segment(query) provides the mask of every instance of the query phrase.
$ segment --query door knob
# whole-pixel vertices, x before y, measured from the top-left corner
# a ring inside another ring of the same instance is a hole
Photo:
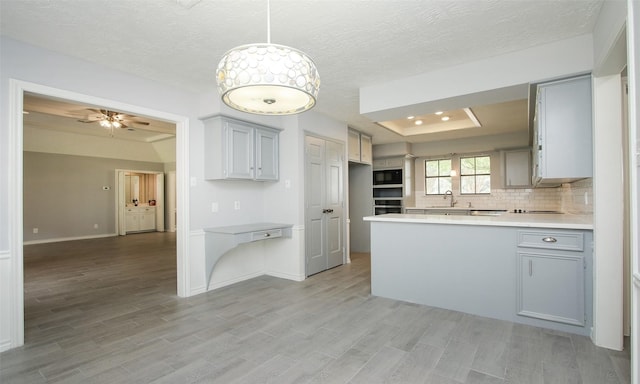
[[[326,213],[332,213],[333,211],[333,209],[323,209],[323,211],[321,212]]]

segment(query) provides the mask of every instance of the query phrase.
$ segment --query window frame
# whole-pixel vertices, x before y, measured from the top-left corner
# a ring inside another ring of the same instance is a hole
[[[468,196],[473,195],[490,195],[492,191],[491,184],[491,155],[487,154],[480,154],[478,155],[462,155],[459,157],[460,167],[460,195],[464,195]],[[488,176],[489,180],[489,192],[478,192],[478,186],[477,177],[479,176]],[[462,169],[462,165],[463,159],[474,159],[474,174],[463,174]],[[488,173],[478,173],[477,164],[477,158],[488,158],[489,164]],[[474,192],[463,192],[463,178],[468,178],[473,176],[474,184]]]
[[[424,159],[424,192],[425,196],[440,196],[445,195],[446,190],[441,192],[440,188],[440,179],[449,179],[450,188],[447,190],[453,190],[453,178],[451,175],[451,171],[453,168],[453,158],[449,157],[450,158],[444,158]],[[438,162],[437,170],[440,170],[440,161],[450,161],[450,171],[448,175],[427,176],[427,162]],[[438,193],[428,193],[427,182],[428,179],[437,179]]]

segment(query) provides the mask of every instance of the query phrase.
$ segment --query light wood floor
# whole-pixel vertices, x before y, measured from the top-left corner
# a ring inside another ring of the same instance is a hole
[[[352,255],[353,263],[318,274],[300,283],[265,276],[186,299],[176,298],[175,235],[168,233],[150,233],[123,237],[25,246],[25,292],[26,346],[0,354],[0,383],[364,383],[431,383],[435,384],[486,383],[595,383],[629,383],[629,353],[596,348],[588,338],[370,296],[370,268],[368,254]]]

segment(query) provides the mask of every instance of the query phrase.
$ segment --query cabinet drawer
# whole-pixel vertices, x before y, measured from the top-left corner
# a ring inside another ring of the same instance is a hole
[[[251,241],[264,240],[262,239],[273,238],[282,237],[282,230],[280,229],[272,229],[274,230],[269,230],[252,232],[251,235]]]
[[[584,249],[584,242],[583,233],[559,232],[518,231],[518,247],[538,248],[547,249],[552,249],[574,251],[578,251],[582,252]]]

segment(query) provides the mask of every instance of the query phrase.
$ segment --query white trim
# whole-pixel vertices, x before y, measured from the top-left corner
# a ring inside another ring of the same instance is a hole
[[[636,287],[640,288],[640,274],[638,273],[633,273],[633,283]]]
[[[24,92],[28,92],[95,105],[99,105],[139,115],[144,115],[175,123],[176,127],[177,218],[179,230],[176,235],[177,271],[177,295],[183,297],[187,296],[189,280],[187,274],[189,263],[188,255],[189,243],[189,192],[188,188],[189,172],[189,117],[182,116],[120,102],[10,78],[9,83],[9,121],[8,144],[9,149],[8,164],[8,207],[9,229],[9,253],[13,255],[13,259],[11,275],[9,299],[11,348],[24,345],[23,235],[23,197],[22,193],[23,177],[23,117],[22,113]]]
[[[6,250],[7,251],[0,251],[0,260],[6,259],[10,259],[11,258],[11,254],[10,251]]]
[[[206,286],[207,282],[206,282],[204,270],[205,246],[205,238],[206,232],[202,229],[197,229],[190,232],[190,247],[189,252],[185,255],[201,255],[202,259],[197,261],[192,259],[192,267],[186,268],[182,272],[187,283],[188,290],[185,291],[184,297],[190,297],[207,291]],[[194,265],[200,265],[202,269],[203,273],[198,276],[193,277],[191,272]],[[202,284],[198,285],[194,287],[193,284],[198,284],[196,283],[202,280]],[[177,232],[181,232],[179,228]]]
[[[210,284],[209,291],[210,291],[230,285],[247,280],[265,275],[262,271],[244,275],[236,277],[235,278]]]
[[[303,275],[299,275],[284,273],[272,271],[265,271],[264,275],[266,275],[278,278],[300,282],[305,280],[307,278]]]
[[[9,79],[9,157],[8,161],[9,183],[8,205],[9,233],[9,245],[13,260],[11,280],[8,284],[11,288],[9,303],[11,315],[10,333],[11,337],[11,347],[17,347],[24,344],[24,298],[23,265],[23,195],[22,191],[23,181],[23,95],[26,87],[24,83],[13,79]]]
[[[3,352],[8,350],[12,348],[12,345],[11,340],[4,340],[0,341],[0,352]]]
[[[40,244],[60,242],[69,241],[80,240],[100,238],[113,237],[117,236],[117,233],[110,233],[108,234],[93,235],[81,236],[71,237],[59,238],[55,238],[36,240],[27,241],[23,242],[23,245],[29,245]]]

